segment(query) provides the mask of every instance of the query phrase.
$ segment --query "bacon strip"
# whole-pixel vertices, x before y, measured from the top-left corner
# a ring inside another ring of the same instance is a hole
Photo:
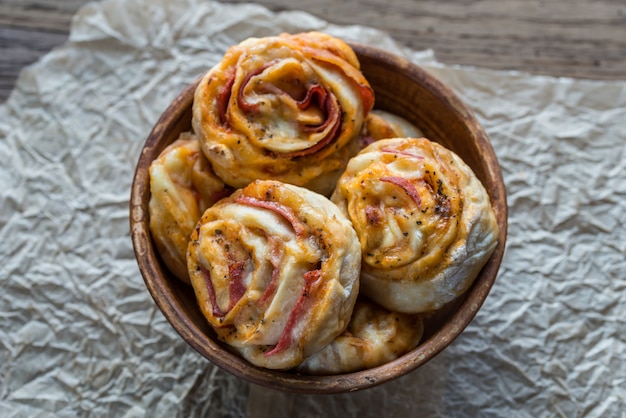
[[[402,177],[394,176],[390,176],[388,177],[384,177],[380,178],[380,181],[387,182],[398,186],[404,190],[406,194],[408,194],[418,206],[418,208],[421,208],[421,199],[414,185],[407,179]]]
[[[283,351],[292,345],[293,341],[293,337],[292,332],[294,327],[304,312],[306,307],[306,302],[312,292],[321,281],[321,269],[308,271],[304,275],[305,283],[301,293],[292,310],[289,315],[289,317],[280,337],[277,344],[269,351],[263,354],[267,357]]]
[[[255,207],[268,209],[280,215],[290,223],[297,237],[302,238],[307,235],[307,227],[297,216],[293,209],[278,202],[261,200],[250,196],[242,195],[236,198],[237,203]]]

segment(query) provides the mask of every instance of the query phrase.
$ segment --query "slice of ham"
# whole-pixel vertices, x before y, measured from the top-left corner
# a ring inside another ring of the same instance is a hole
[[[214,317],[223,317],[232,309],[245,293],[246,289],[245,285],[243,283],[243,272],[247,263],[246,261],[238,261],[229,263],[229,304],[228,309],[225,313],[220,309],[217,303],[217,299],[215,289],[213,285],[209,269],[201,266],[201,270],[205,278],[205,282],[209,295],[209,299],[212,306],[212,312]]]
[[[305,110],[309,108],[313,102],[321,109],[325,108],[325,104],[328,93],[320,84],[315,84],[311,85],[307,91],[306,96],[301,100],[297,102],[297,106],[299,110]]]
[[[374,89],[364,80],[359,68],[351,65],[345,65],[345,56],[332,50],[315,49],[304,47],[303,50],[306,55],[311,57],[314,61],[318,61],[322,62],[326,65],[332,66],[344,75],[345,79],[352,81],[354,85],[358,88],[363,104],[363,116],[366,116],[374,106],[375,98]]]
[[[270,350],[265,353],[264,356],[270,356],[281,352],[290,347],[293,343],[293,330],[298,321],[300,320],[308,307],[307,301],[309,300],[309,296],[316,290],[321,282],[322,277],[320,268],[319,269],[309,271],[304,274],[304,285],[300,295],[289,315],[288,319],[276,345]]]
[[[213,316],[218,317],[224,317],[225,313],[221,311],[217,304],[216,295],[211,278],[211,275],[209,270],[202,266],[200,266],[202,272],[205,279],[205,283],[207,287],[207,290],[209,294],[209,300],[212,306],[212,312]]]
[[[325,132],[325,135],[316,143],[310,147],[301,150],[283,154],[283,156],[290,158],[304,156],[316,153],[331,144],[337,136],[342,120],[342,113],[338,103],[331,94],[329,94],[320,86],[321,90],[325,93],[311,93],[312,97],[314,95],[321,97],[316,100],[323,100],[323,109],[325,116],[324,123],[316,126],[305,126],[304,131],[314,133]],[[319,91],[316,87],[314,91]],[[313,91],[310,88],[309,92]],[[307,97],[310,95],[307,92]]]
[[[243,282],[243,273],[246,266],[249,262],[242,260],[229,263],[229,304],[228,311],[232,310],[233,308],[245,293],[246,291],[246,287]]]
[[[313,105],[317,105],[322,111],[324,115],[324,122],[318,125],[311,126],[309,125],[302,126],[303,132],[313,133],[326,132],[323,138],[310,147],[296,151],[282,154],[284,157],[289,158],[313,154],[324,148],[334,140],[339,130],[341,123],[341,110],[337,102],[325,88],[318,84],[313,84],[308,89],[305,97],[300,100],[293,97],[299,110],[305,110]],[[276,63],[273,61],[258,68],[246,75],[241,84],[237,93],[237,102],[239,107],[244,113],[253,112],[258,109],[258,103],[250,103],[245,99],[244,92],[247,85],[253,77],[261,73]],[[264,86],[267,90],[276,94],[283,94],[288,95],[288,93],[277,88],[270,88],[270,86]],[[219,109],[224,109],[224,116],[222,120],[226,120],[225,110],[227,105],[222,104],[220,100],[218,104]],[[230,86],[229,89],[232,88],[232,81],[229,81]]]
[[[382,153],[383,152],[391,153],[409,157],[414,158],[419,160],[423,160],[424,158],[422,155],[414,154],[407,151],[400,150],[392,148],[386,147],[381,148]]]
[[[217,98],[217,106],[218,114],[220,121],[223,125],[227,126],[229,123],[227,112],[228,105],[232,94],[232,87],[234,83],[235,77],[235,72],[229,77],[229,78],[226,84],[222,88],[219,92]]]
[[[245,99],[244,92],[247,86],[251,79],[264,71],[271,66],[275,64],[275,61],[272,61],[261,66],[250,72],[245,76],[240,85],[239,89],[237,93],[237,103],[240,109],[245,113],[251,112],[257,110],[259,106],[258,103],[250,103]]]
[[[280,241],[277,237],[267,236],[268,245],[270,245],[270,262],[272,266],[272,272],[270,282],[266,288],[263,294],[259,299],[258,303],[263,304],[271,298],[275,294],[280,270],[280,264],[282,260],[282,254]]]
[[[299,219],[294,210],[287,206],[277,202],[258,199],[250,196],[242,195],[235,199],[237,203],[270,210],[278,214],[288,221],[288,222],[292,227],[297,237],[302,238],[308,234],[308,227]]]
[[[421,199],[414,185],[407,179],[402,177],[394,176],[389,176],[380,178],[380,182],[381,181],[393,184],[399,187],[404,190],[406,194],[410,196],[415,203],[416,203],[417,207],[421,209]]]

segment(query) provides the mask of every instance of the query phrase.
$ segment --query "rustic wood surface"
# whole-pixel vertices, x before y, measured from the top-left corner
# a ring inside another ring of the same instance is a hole
[[[362,24],[386,30],[399,41],[415,49],[433,49],[438,60],[445,63],[470,65],[496,69],[513,69],[539,74],[597,79],[626,79],[626,0],[373,0],[260,0],[256,1],[274,10],[298,9],[310,12],[328,21],[341,24]],[[52,48],[66,41],[72,16],[88,0],[0,0],[0,102],[6,100],[21,68],[35,61]],[[238,0],[222,0],[231,3],[245,2]]]

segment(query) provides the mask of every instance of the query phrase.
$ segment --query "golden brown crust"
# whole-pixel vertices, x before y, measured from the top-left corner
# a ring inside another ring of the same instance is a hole
[[[340,179],[332,199],[348,216],[358,233],[363,255],[361,287],[363,293],[390,310],[412,313],[436,310],[465,291],[470,285],[495,248],[497,242],[498,226],[485,189],[467,165],[455,154],[436,143],[423,138],[395,138],[373,142],[349,162],[347,169]]]
[[[258,366],[275,369],[287,369],[296,366],[306,357],[322,348],[336,338],[347,326],[359,290],[360,250],[356,235],[350,223],[330,200],[307,189],[275,181],[259,180],[237,191],[205,212],[197,226],[189,246],[188,269],[201,310],[222,341],[230,345],[250,362]]]
[[[364,119],[373,106],[373,91],[359,69],[359,63],[352,49],[341,40],[318,32],[248,39],[228,50],[219,64],[212,68],[200,82],[195,94],[193,109],[193,126],[200,139],[205,153],[217,174],[229,185],[240,188],[257,179],[273,179],[310,188],[323,194],[330,194],[333,185],[350,157],[358,151],[358,137]]]
[[[403,314],[390,311],[360,296],[355,306],[348,328],[330,344],[304,361],[297,369],[299,372],[316,375],[348,373],[378,366],[398,358],[413,349],[419,344],[424,331],[423,320],[419,314]]]
[[[422,133],[417,127],[405,119],[391,113],[377,109],[373,109],[367,116],[364,123],[361,135],[361,149],[375,141],[382,139],[396,138],[401,137],[421,137]]]
[[[213,172],[207,160],[202,153],[197,139],[190,132],[185,132],[153,161],[150,167],[150,181],[151,195],[149,204],[150,224],[151,233],[158,251],[169,270],[179,279],[189,283],[186,261],[186,254],[190,236],[202,213],[219,199],[229,194],[230,190]]]

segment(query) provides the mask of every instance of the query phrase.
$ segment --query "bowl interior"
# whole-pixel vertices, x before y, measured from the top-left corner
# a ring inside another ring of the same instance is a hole
[[[424,339],[418,347],[396,360],[378,367],[359,372],[329,376],[306,376],[255,367],[220,345],[198,308],[192,288],[176,279],[162,264],[150,237],[148,207],[150,195],[148,170],[151,163],[165,147],[176,139],[180,133],[191,129],[191,112],[193,96],[198,80],[181,93],[162,115],[147,139],[137,165],[131,193],[131,233],[138,264],[148,290],[165,316],[182,338],[204,356],[217,365],[242,378],[254,383],[280,390],[303,393],[335,393],[359,390],[374,386],[408,373],[428,361],[451,343],[471,321],[489,293],[497,274],[504,251],[507,229],[507,211],[504,186],[500,169],[493,149],[485,133],[473,115],[453,92],[423,70],[404,59],[372,47],[351,43],[359,58],[362,70],[376,93],[376,108],[394,113],[413,123],[430,139],[438,142],[457,153],[474,171],[489,193],[500,229],[498,246],[478,277],[465,295],[440,311],[426,322]]]

